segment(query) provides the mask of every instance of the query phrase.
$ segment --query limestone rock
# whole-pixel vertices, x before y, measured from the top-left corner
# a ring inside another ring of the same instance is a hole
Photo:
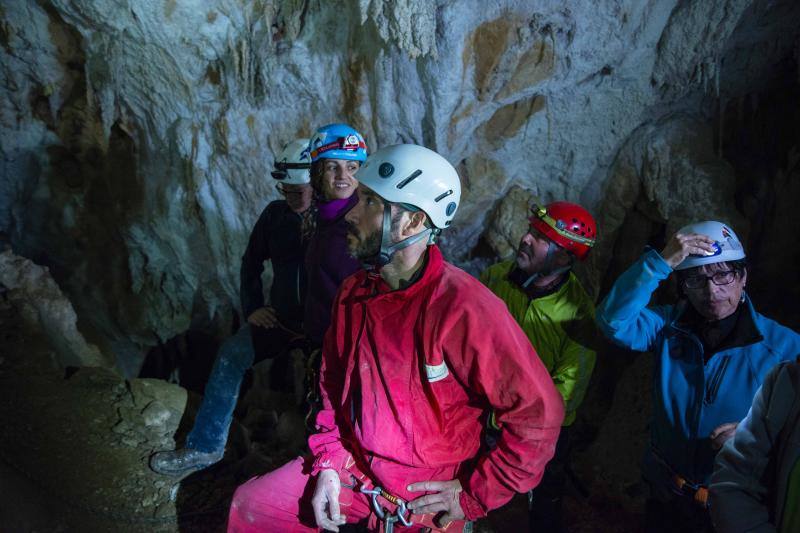
[[[528,220],[531,214],[531,207],[534,202],[535,198],[531,192],[515,185],[508,192],[500,201],[489,219],[487,228],[482,237],[498,256],[503,259],[509,259],[514,255],[521,239],[527,230],[529,224]]]
[[[448,258],[465,266],[499,200],[513,184],[529,190],[544,202],[560,199],[579,201],[598,214],[612,197],[635,193],[639,205],[656,201],[656,212],[644,207],[656,233],[666,220],[688,216],[664,192],[684,184],[695,190],[677,195],[685,200],[700,194],[707,171],[692,181],[659,181],[671,174],[648,169],[651,180],[622,179],[623,172],[639,177],[643,158],[626,165],[625,146],[678,113],[692,116],[712,128],[712,114],[726,102],[769,83],[778,65],[796,64],[795,42],[800,31],[800,4],[791,1],[711,0],[707,2],[615,0],[561,2],[370,0],[349,3],[210,0],[200,7],[190,2],[108,2],[104,0],[46,0],[39,2],[6,2],[0,14],[0,169],[0,241],[11,243],[16,253],[48,266],[79,314],[113,350],[122,373],[135,376],[148,349],[189,329],[230,323],[238,305],[239,262],[251,227],[266,203],[279,197],[268,177],[275,153],[289,140],[333,120],[351,122],[365,133],[370,150],[398,142],[419,142],[440,152],[464,172],[465,196],[454,223],[440,242]],[[607,265],[623,212],[610,213],[605,251],[598,254],[598,273]],[[670,148],[653,145],[655,161],[669,166]],[[716,120],[713,129],[724,130],[724,120]]]
[[[134,423],[138,425],[140,420],[146,426],[165,434],[173,434],[177,428],[187,404],[187,391],[179,386],[154,379],[133,379],[128,382],[130,394],[133,401],[132,417],[136,418]]]
[[[46,267],[38,266],[31,261],[13,254],[9,249],[0,253],[0,283],[9,290],[9,299],[17,301],[17,305],[36,311],[31,316],[37,326],[43,330],[51,345],[58,355],[58,361],[61,366],[92,366],[111,367],[114,362],[102,354],[96,346],[87,342],[77,327],[77,316],[70,302],[63,294]]]
[[[173,413],[162,403],[156,400],[150,403],[142,412],[143,421],[145,425],[149,427],[158,426],[164,426],[167,421],[171,418],[173,418]]]
[[[653,78],[656,83],[667,84],[676,79],[689,80],[694,84],[701,84],[706,88],[713,87],[718,91],[721,50],[717,43],[727,41],[736,27],[746,9],[753,4],[752,0],[717,1],[712,0],[703,2],[679,2],[671,14],[659,42],[659,52],[653,70]]]
[[[436,3],[422,0],[399,0],[395,1],[381,0],[359,0],[359,8],[362,24],[368,21],[373,21],[377,28],[379,34],[384,41],[396,43],[401,50],[406,51],[412,59],[422,55],[436,54]]]
[[[497,148],[503,145],[506,140],[515,136],[534,114],[542,110],[546,104],[544,97],[537,95],[516,101],[498,109],[485,124],[483,133],[489,146]]]
[[[714,152],[712,128],[696,118],[684,115],[674,115],[652,124],[644,125],[633,133],[618,155],[604,189],[604,197],[597,209],[598,242],[587,262],[595,272],[592,290],[596,294],[602,275],[606,273],[613,258],[617,267],[612,269],[612,278],[639,256],[645,244],[660,237],[663,242],[688,222],[711,219],[724,221],[732,225],[743,240],[747,239],[749,227],[746,220],[736,208],[735,195],[737,182],[733,168]],[[624,250],[623,254],[616,252],[620,247]]]

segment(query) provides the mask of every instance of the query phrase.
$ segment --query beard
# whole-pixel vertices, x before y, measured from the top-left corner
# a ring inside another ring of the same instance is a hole
[[[515,260],[516,266],[528,274],[532,274],[538,269],[536,263],[538,262],[533,248],[525,244],[520,244]],[[523,251],[526,255],[521,255]]]
[[[357,260],[364,261],[375,257],[379,254],[382,237],[382,231],[379,229],[366,236],[364,239],[359,239],[357,230],[352,225],[348,224],[348,236],[352,238],[348,242],[348,251],[351,256]]]

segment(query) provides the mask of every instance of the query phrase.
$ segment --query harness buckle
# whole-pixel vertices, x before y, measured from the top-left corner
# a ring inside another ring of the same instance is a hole
[[[708,490],[706,486],[694,484],[677,474],[673,476],[673,481],[676,487],[681,493],[690,498],[698,505],[705,508],[708,506]]]

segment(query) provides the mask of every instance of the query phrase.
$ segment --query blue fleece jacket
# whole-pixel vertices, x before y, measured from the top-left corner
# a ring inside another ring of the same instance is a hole
[[[688,480],[705,485],[712,471],[715,452],[711,447],[709,433],[721,424],[740,421],[746,416],[754,396],[769,370],[781,361],[795,358],[800,351],[800,335],[756,312],[748,297],[736,326],[738,342],[716,351],[705,364],[702,343],[681,320],[688,304],[685,300],[676,305],[648,308],[647,304],[658,285],[670,275],[672,269],[655,250],[650,249],[619,278],[597,311],[596,319],[600,330],[610,339],[622,347],[637,351],[652,351],[655,356],[653,395],[653,418],[651,424],[651,449],[645,457],[644,477],[657,485],[668,486],[672,470]]]

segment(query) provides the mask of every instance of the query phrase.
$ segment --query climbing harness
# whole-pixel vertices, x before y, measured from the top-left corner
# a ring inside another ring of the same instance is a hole
[[[664,467],[669,474],[671,482],[675,490],[681,495],[690,499],[696,504],[704,509],[708,509],[708,498],[709,494],[708,489],[705,485],[699,483],[695,483],[685,478],[677,472],[672,467],[660,454],[655,448],[651,447],[651,453],[657,463]]]
[[[371,495],[371,499],[374,510],[379,519],[384,522],[384,529],[385,533],[393,533],[394,529],[394,523],[399,522],[406,527],[412,526],[413,522],[409,520],[411,513],[408,509],[405,500],[389,493],[379,486],[369,489],[362,485],[359,490],[365,494]],[[391,503],[397,506],[396,510],[392,513],[378,502],[378,496],[382,497]]]
[[[678,490],[684,495],[692,499],[694,503],[704,508],[708,508],[708,497],[709,495],[708,488],[702,485],[692,483],[677,474],[674,474],[672,480]]]
[[[306,361],[305,375],[306,383],[306,399],[308,410],[305,417],[304,422],[306,429],[311,433],[315,432],[315,426],[316,416],[321,408],[321,396],[319,390],[319,385],[321,358],[321,349],[316,349],[311,352]]]

